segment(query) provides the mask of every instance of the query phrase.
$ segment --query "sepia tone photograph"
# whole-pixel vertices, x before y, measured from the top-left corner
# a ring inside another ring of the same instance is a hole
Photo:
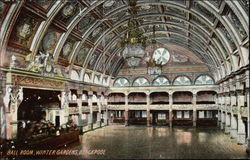
[[[0,160],[26,159],[63,160],[107,159],[250,159],[250,112],[249,105],[250,101],[249,62],[249,0],[0,0]]]

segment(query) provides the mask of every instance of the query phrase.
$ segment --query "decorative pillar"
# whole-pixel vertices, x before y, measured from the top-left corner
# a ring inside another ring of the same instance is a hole
[[[22,101],[23,99],[23,88],[16,85],[6,85],[6,90],[4,98],[3,96],[3,101],[5,109],[2,111],[5,111],[5,120],[6,118],[5,125],[6,126],[5,133],[6,137],[5,138],[9,140],[12,139],[16,139],[17,137],[17,129],[18,125],[17,120],[18,107]],[[4,116],[4,113],[3,114]]]
[[[125,93],[125,126],[128,126],[129,125],[128,120],[129,122],[129,118],[128,111],[129,113],[128,106],[128,95],[129,94]]]
[[[82,98],[83,94],[82,90],[77,90],[77,100],[78,114],[79,114],[78,117],[78,124],[79,126],[83,126],[83,118],[82,120],[83,115],[82,108],[83,110],[82,103]]]
[[[104,121],[105,125],[109,125],[109,118],[108,105],[108,95],[104,95],[103,99],[104,98],[103,102],[104,100],[103,104],[104,102],[105,110]]]
[[[221,121],[220,128],[221,130],[225,129],[225,95],[223,94],[221,98],[222,101],[220,102],[222,103],[221,106]]]
[[[219,92],[218,96],[217,101],[218,108],[219,106],[218,113],[218,117],[217,126],[220,127],[221,121],[221,113],[222,115],[221,110],[221,95]]]
[[[88,120],[88,126],[89,130],[92,130],[93,128],[93,104],[92,100],[93,96],[93,92],[88,92],[88,105],[89,109]]]
[[[98,113],[97,118],[97,123],[98,127],[101,127],[102,124],[101,119],[101,113],[102,109],[101,100],[101,94],[98,94],[97,97]]]
[[[172,109],[173,101],[173,96],[172,95],[174,94],[170,93],[169,94],[169,127],[172,128],[172,123],[173,119],[172,121],[173,115],[172,111],[173,113]]]
[[[245,136],[246,136],[245,130],[245,126],[242,119],[240,111],[242,106],[243,108],[244,106],[244,91],[242,90],[237,90],[236,93],[237,91],[237,95],[238,107],[237,105],[238,111],[238,132],[237,130],[238,139],[237,137],[238,144],[245,144],[246,142]]]
[[[146,95],[147,109],[147,125],[149,128],[150,124],[150,93],[147,93]]]
[[[231,109],[229,108],[231,108],[230,105],[230,96],[229,92],[226,92],[225,95],[225,108],[226,106],[225,111],[225,133],[228,134],[230,133],[231,123],[231,118],[229,114]]]
[[[192,105],[193,103],[193,126],[196,127],[197,114],[196,107],[197,95],[195,94],[193,94]]]
[[[248,88],[246,89],[247,99],[247,104],[248,112],[247,110],[248,116],[248,121],[247,126],[248,124],[248,129],[247,144],[247,150],[246,150],[249,155],[250,153],[250,88]]]
[[[69,96],[71,93],[69,89],[68,91],[67,87],[65,90],[61,92],[61,103],[60,118],[60,124],[64,124],[68,122],[69,114]]]
[[[230,134],[232,139],[233,137],[233,139],[237,138],[237,120],[235,116],[234,117],[233,108],[234,107],[236,106],[236,95],[235,91],[230,91],[230,95],[231,99],[230,97],[231,103],[230,101],[231,106],[230,104],[231,121]]]

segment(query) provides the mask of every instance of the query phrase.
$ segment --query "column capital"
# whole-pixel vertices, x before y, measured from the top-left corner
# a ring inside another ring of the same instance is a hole
[[[146,91],[145,93],[148,97],[149,96],[151,92],[150,91]]]
[[[81,90],[77,90],[77,95],[79,96],[83,95],[83,91]]]

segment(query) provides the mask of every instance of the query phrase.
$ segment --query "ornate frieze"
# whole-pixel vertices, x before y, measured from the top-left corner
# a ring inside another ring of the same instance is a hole
[[[87,113],[85,112],[89,113],[90,112],[90,108],[86,106],[82,107],[82,112],[84,112]],[[93,106],[93,112],[97,112],[98,111],[98,107],[97,106]]]
[[[18,85],[27,86],[39,87],[48,88],[65,88],[65,83],[61,81],[45,79],[40,78],[23,76],[19,75],[14,76],[16,77],[12,76],[12,82],[15,78],[15,81]]]
[[[78,107],[69,107],[69,114],[79,114],[79,110]]]

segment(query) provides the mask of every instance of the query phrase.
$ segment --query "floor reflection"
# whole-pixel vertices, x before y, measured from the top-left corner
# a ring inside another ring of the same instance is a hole
[[[215,128],[202,128],[204,129],[186,128],[182,127],[170,129],[169,127],[155,127],[133,126],[123,127],[125,126],[109,126],[89,132],[80,137],[81,144],[69,146],[68,148],[72,149],[83,150],[82,154],[73,158],[95,158],[106,159],[129,158],[134,159],[138,158],[153,159],[165,158],[178,159],[202,159],[206,158],[211,159],[216,159],[247,158],[247,154],[245,152],[245,146],[239,145],[228,136]],[[104,154],[98,154],[98,152],[104,151]]]

